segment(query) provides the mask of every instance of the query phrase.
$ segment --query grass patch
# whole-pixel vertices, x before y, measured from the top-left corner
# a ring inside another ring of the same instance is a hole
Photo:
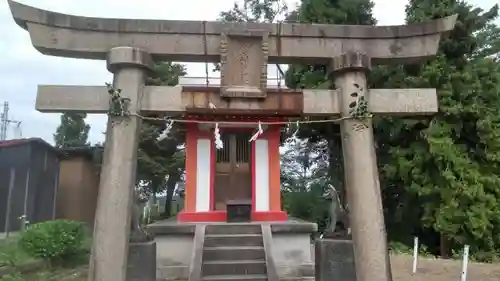
[[[26,273],[20,273],[18,272],[7,275],[0,278],[1,281],[87,281],[87,270],[86,266],[82,266],[75,268],[65,268],[49,269],[45,268],[36,272]]]
[[[19,246],[19,236],[11,236],[11,237],[0,239],[0,267],[6,267],[4,266],[12,267],[16,267],[21,266],[32,263],[38,260],[25,253]]]
[[[34,258],[22,250],[19,245],[19,236],[15,235],[0,240],[0,281],[87,281],[87,267],[89,250],[84,252],[80,255],[72,257],[72,261],[63,267],[59,266],[54,266],[51,268],[49,264],[40,259]],[[85,243],[86,248],[91,244],[90,239],[86,238]]]

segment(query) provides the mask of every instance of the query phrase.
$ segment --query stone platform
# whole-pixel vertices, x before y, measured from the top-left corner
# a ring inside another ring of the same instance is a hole
[[[356,281],[356,275],[354,262],[352,237],[328,237],[324,239],[320,239],[315,242],[315,253],[314,257],[315,265],[315,276],[316,281]]]
[[[147,226],[147,231],[154,235],[157,248],[157,280],[201,280],[201,270],[203,250],[205,238],[205,228],[219,226],[224,228],[238,226],[234,229],[258,225],[262,226],[262,238],[265,251],[268,280],[276,281],[281,280],[312,280],[314,276],[314,264],[311,249],[311,234],[317,231],[317,224],[295,220],[291,220],[284,222],[263,223],[259,222],[243,223],[179,223],[174,220],[164,220]]]

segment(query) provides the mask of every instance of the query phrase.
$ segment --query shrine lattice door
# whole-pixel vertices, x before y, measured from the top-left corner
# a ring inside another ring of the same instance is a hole
[[[244,132],[221,132],[221,139],[223,143],[223,148],[217,150],[215,160],[215,166],[214,199],[215,210],[226,210],[226,202],[229,200],[251,200],[252,196],[251,179],[251,144],[249,140],[252,134]]]

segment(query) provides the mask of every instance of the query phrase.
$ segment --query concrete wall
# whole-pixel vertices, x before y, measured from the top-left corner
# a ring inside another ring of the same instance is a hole
[[[273,261],[276,267],[278,276],[281,281],[301,280],[311,280],[314,276],[314,267],[310,235],[317,230],[316,224],[303,222],[297,222],[276,223],[271,225],[272,235],[272,242],[270,246]],[[163,280],[187,280],[189,275],[189,268],[193,260],[194,238],[196,224],[178,224],[174,222],[165,221],[153,224],[148,226],[148,231],[155,235],[155,240],[157,247],[157,278]]]
[[[188,280],[190,266],[193,255],[193,251],[194,235],[182,233],[183,234],[164,234],[155,237],[157,257],[157,280]]]
[[[93,227],[98,194],[99,180],[99,172],[91,160],[81,155],[76,157],[67,157],[61,160],[60,165],[61,172],[59,178],[59,190],[57,202],[57,210],[56,214],[57,218],[69,219],[84,222],[91,230]]]
[[[314,265],[311,250],[311,242],[310,235],[306,233],[272,233],[272,239],[273,243],[272,248],[274,260],[280,279],[288,280],[292,280],[296,278],[314,276]]]

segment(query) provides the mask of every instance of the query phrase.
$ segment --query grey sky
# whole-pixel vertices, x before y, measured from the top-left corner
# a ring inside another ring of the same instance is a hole
[[[0,52],[2,56],[0,63],[0,81],[2,85],[0,92],[0,105],[4,101],[9,101],[10,107],[9,118],[15,120],[22,121],[22,137],[40,137],[52,143],[53,139],[52,135],[59,123],[59,114],[40,113],[34,110],[37,84],[86,85],[101,85],[112,80],[111,74],[107,72],[104,62],[100,61],[80,60],[45,56],[37,52],[32,46],[27,32],[16,25],[13,21],[6,0],[1,0],[0,5]],[[156,0],[78,0],[17,0],[22,3],[52,11],[83,16],[123,18],[140,18],[184,20],[215,20],[220,11],[227,10],[233,5],[234,0],[186,0],[178,1]],[[373,0],[376,4],[374,12],[379,24],[383,25],[402,24],[404,20],[404,10],[407,0]],[[106,118],[102,116],[92,115],[87,120],[92,127],[89,138],[94,143],[103,140],[103,133],[105,126]],[[186,64],[188,68],[188,76],[204,76],[204,64]],[[470,2],[487,9],[499,0],[476,0]],[[13,125],[8,132],[8,138],[14,138],[19,137]],[[298,1],[287,0],[288,5],[292,5]]]

